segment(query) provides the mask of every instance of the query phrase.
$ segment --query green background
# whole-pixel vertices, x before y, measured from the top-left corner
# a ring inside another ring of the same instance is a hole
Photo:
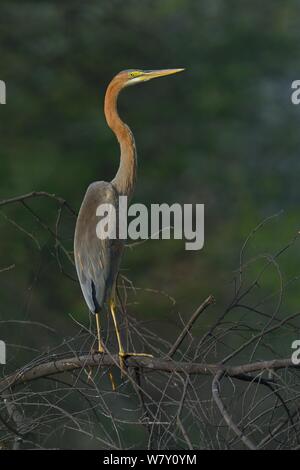
[[[0,200],[40,189],[61,196],[77,211],[89,183],[96,180],[112,180],[118,166],[119,152],[116,140],[104,121],[103,100],[106,87],[112,77],[121,70],[131,68],[147,69],[185,67],[185,73],[125,89],[119,100],[119,113],[134,133],[138,152],[138,181],[133,201],[148,205],[155,202],[205,203],[205,247],[199,252],[185,251],[183,241],[148,241],[126,252],[121,271],[139,289],[129,296],[129,312],[172,343],[181,328],[181,315],[185,320],[209,293],[215,295],[217,303],[198,325],[198,332],[203,333],[230,300],[233,290],[234,271],[238,266],[240,249],[249,232],[262,220],[283,210],[283,214],[269,222],[251,242],[247,256],[280,250],[299,231],[300,109],[291,103],[291,82],[299,78],[299,25],[300,3],[295,0],[281,1],[163,0],[53,1],[1,1],[0,52],[0,78],[7,84],[7,104],[0,107]],[[43,351],[73,334],[76,327],[73,318],[88,326],[87,310],[78,284],[61,273],[55,255],[55,240],[21,204],[0,208],[0,268],[15,266],[0,273],[0,320],[37,321],[50,326],[56,333],[20,324],[4,324],[1,335],[9,344],[9,367],[24,363],[24,357]],[[299,275],[300,254],[296,244],[280,260],[285,282]],[[49,199],[27,201],[44,222],[55,229],[56,204]],[[60,234],[65,245],[72,251],[74,220],[64,209]],[[295,279],[285,296],[283,313],[299,309],[299,286]],[[278,290],[278,276],[271,270],[265,274],[261,285],[266,295]],[[275,339],[273,346],[284,355],[289,355],[289,344]],[[62,254],[62,262],[68,274],[75,276],[74,268]]]

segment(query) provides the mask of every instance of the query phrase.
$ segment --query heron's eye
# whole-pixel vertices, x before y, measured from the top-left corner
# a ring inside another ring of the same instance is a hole
[[[131,78],[133,78],[137,77],[141,75],[141,72],[139,71],[134,71],[130,73]]]

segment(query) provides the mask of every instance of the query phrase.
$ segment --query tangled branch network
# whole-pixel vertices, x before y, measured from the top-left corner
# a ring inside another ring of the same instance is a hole
[[[121,315],[121,329],[130,351],[145,349],[154,357],[130,356],[126,358],[125,376],[121,379],[119,371],[119,360],[110,332],[110,323],[106,322],[105,354],[96,352],[96,336],[91,324],[83,324],[71,314],[53,318],[50,326],[41,321],[40,306],[26,300],[26,314],[5,315],[6,305],[1,316],[1,330],[10,338],[18,338],[23,344],[10,343],[7,364],[1,368],[0,391],[0,445],[2,449],[79,447],[105,449],[145,448],[150,449],[296,449],[300,447],[300,395],[299,366],[293,361],[290,346],[298,336],[300,312],[288,312],[290,290],[297,287],[298,276],[288,278],[282,273],[281,260],[292,254],[298,240],[298,234],[276,252],[266,252],[250,255],[252,241],[281,215],[276,215],[265,220],[250,233],[240,250],[238,268],[234,273],[230,300],[223,309],[210,294],[189,317],[178,315],[171,328],[172,338],[159,335],[152,326],[133,317],[130,312],[143,289],[133,285],[124,275],[119,275],[118,286]],[[33,292],[43,272],[47,272],[47,281],[72,294],[77,292],[71,243],[76,213],[65,200],[47,192],[32,192],[24,195],[0,201],[1,214],[6,224],[36,251],[40,264],[27,290]],[[6,289],[18,269],[18,261],[13,259],[0,268],[1,281]],[[41,216],[45,203],[52,214],[52,225]],[[149,295],[165,295],[174,309],[174,301],[164,293],[145,288]],[[113,375],[117,390],[112,390],[111,379]],[[28,328],[32,331],[30,337],[22,333]],[[275,278],[270,290],[267,280]]]

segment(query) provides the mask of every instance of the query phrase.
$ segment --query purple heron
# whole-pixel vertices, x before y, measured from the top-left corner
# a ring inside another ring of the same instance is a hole
[[[96,212],[99,205],[104,204],[111,204],[118,212],[118,196],[127,196],[129,202],[133,194],[135,186],[137,162],[135,142],[131,131],[118,115],[117,106],[117,99],[121,90],[128,86],[144,82],[156,78],[176,73],[185,70],[181,69],[147,70],[130,70],[122,71],[114,77],[107,88],[104,104],[104,112],[107,123],[115,135],[120,145],[120,162],[118,170],[114,178],[111,182],[100,181],[94,182],[88,187],[80,209],[76,225],[74,243],[74,253],[77,272],[83,295],[90,311],[96,315],[96,321],[99,352],[104,352],[100,334],[100,320],[99,315],[103,308],[108,307],[111,313],[118,342],[120,365],[123,371],[126,356],[139,354],[125,352],[122,345],[121,338],[116,317],[116,281],[124,247],[124,240],[118,239],[101,239],[97,237],[96,231],[97,219]]]

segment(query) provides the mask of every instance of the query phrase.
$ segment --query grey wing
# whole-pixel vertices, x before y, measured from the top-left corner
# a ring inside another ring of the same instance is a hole
[[[89,186],[83,201],[78,217],[75,231],[74,248],[74,253],[76,268],[82,291],[86,302],[91,312],[95,313],[100,311],[110,294],[116,280],[123,249],[123,244],[118,240],[104,239],[97,236],[96,229],[101,217],[97,216],[97,208],[102,204],[109,204],[111,208],[115,208],[117,217],[118,211],[118,196],[116,191],[110,183],[102,182],[96,182]],[[112,228],[115,222],[115,218],[110,215],[110,222]]]

